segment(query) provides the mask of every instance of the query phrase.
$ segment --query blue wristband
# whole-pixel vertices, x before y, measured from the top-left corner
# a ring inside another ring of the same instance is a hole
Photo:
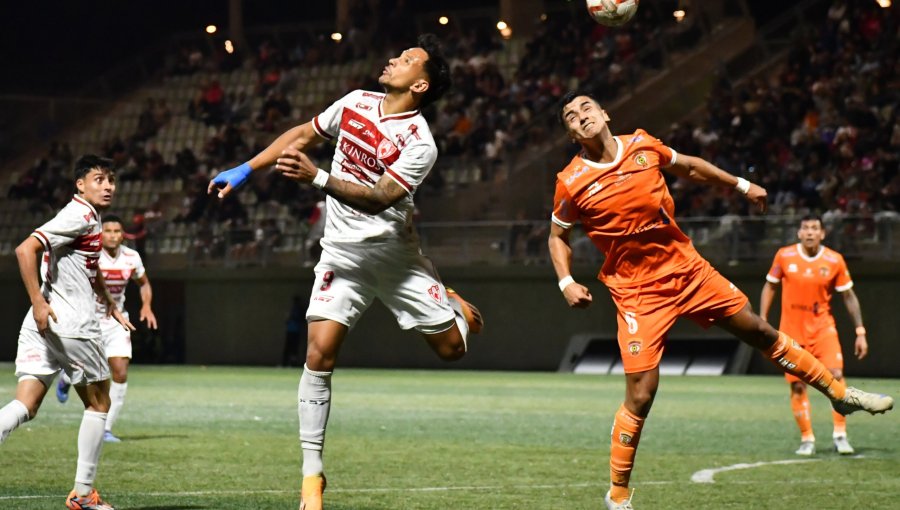
[[[213,180],[213,182],[217,187],[222,188],[229,184],[234,188],[240,187],[247,179],[252,171],[252,169],[249,164],[245,162],[241,165],[219,173]]]

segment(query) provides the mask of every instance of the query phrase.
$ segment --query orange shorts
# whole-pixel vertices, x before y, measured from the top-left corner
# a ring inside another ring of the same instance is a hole
[[[843,360],[842,351],[835,325],[831,325],[821,329],[814,334],[794,335],[795,331],[790,331],[786,329],[781,331],[792,338],[818,360],[824,364],[826,368],[832,369],[843,370]],[[789,374],[785,373],[785,378],[788,383],[798,382],[802,382],[801,379]]]
[[[632,287],[608,288],[617,307],[618,341],[625,372],[632,373],[654,369],[658,366],[663,353],[668,331],[679,316],[689,318],[705,328],[712,326],[714,321],[735,315],[749,303],[748,298],[729,281],[720,274],[704,259],[699,259],[696,264],[678,270],[655,281]]]

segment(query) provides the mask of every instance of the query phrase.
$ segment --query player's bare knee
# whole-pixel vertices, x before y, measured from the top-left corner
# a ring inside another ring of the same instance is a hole
[[[791,383],[791,392],[798,395],[803,394],[806,390],[806,384],[802,382],[796,382],[796,381]]]
[[[465,356],[466,352],[465,345],[460,338],[460,341],[452,344],[448,344],[437,350],[437,354],[443,361],[447,361],[449,362],[458,360]]]

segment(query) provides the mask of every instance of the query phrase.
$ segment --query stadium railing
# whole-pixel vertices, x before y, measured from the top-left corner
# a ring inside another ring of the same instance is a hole
[[[318,258],[318,241],[305,224],[275,222],[265,226],[227,228],[219,224],[179,224],[151,234],[145,242],[149,265],[166,268],[257,266],[287,267],[312,266]],[[549,265],[547,249],[548,220],[524,221],[428,222],[416,225],[423,251],[440,266],[472,266]],[[680,227],[693,241],[699,252],[715,265],[737,265],[747,263],[768,263],[779,248],[797,242],[798,216],[749,216],[726,215],[719,217],[682,218],[677,220]],[[866,216],[826,215],[824,219],[826,230],[825,244],[852,260],[881,261],[900,261],[900,214],[890,212]],[[580,228],[576,227],[571,238],[574,264],[600,266],[603,257]],[[3,243],[2,254],[11,254],[13,244]]]

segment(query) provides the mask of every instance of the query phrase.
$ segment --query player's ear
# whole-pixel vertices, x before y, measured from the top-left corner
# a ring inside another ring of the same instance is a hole
[[[422,94],[428,90],[429,86],[429,82],[423,79],[416,80],[411,86],[410,89],[413,93]]]
[[[85,189],[85,182],[83,178],[78,178],[75,183],[77,191],[80,193],[78,194],[83,194]]]
[[[609,116],[607,111],[605,109],[601,109],[602,114],[604,121],[608,123],[611,120]]]

